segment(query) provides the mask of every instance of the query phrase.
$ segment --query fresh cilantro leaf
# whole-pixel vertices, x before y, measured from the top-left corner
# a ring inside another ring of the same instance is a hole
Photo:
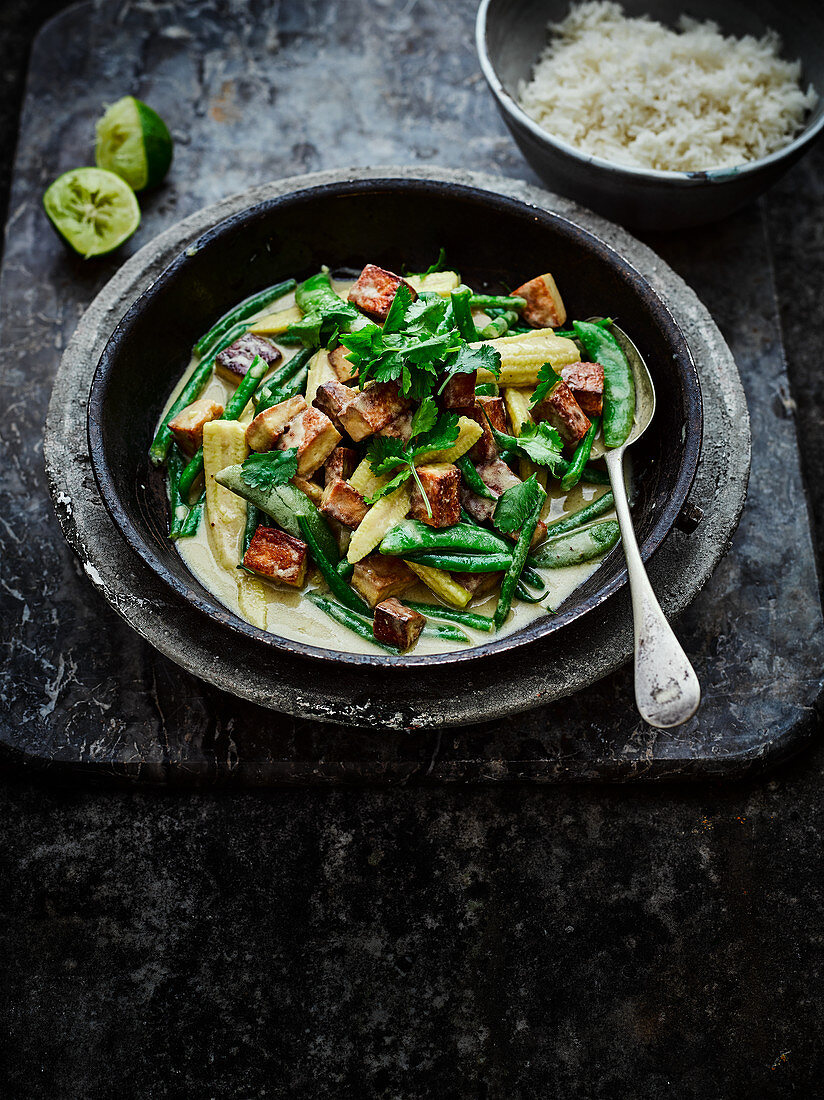
[[[501,364],[501,357],[499,351],[487,344],[482,344],[474,349],[465,343],[460,346],[456,352],[445,360],[446,373],[440,393],[452,377],[459,373],[471,373],[481,369],[490,371],[496,378],[500,376]]]
[[[392,492],[409,479],[412,473],[412,467],[408,466],[404,466],[388,483],[374,492],[372,496],[365,498],[365,502],[371,506],[379,500]]]
[[[384,335],[402,332],[405,327],[406,312],[413,300],[413,293],[407,285],[399,284],[391,304],[383,329]]]
[[[243,463],[241,469],[242,480],[251,488],[265,490],[288,483],[297,474],[297,447],[284,450],[250,454]]]
[[[375,436],[371,441],[367,450],[367,457],[374,474],[384,474],[392,471],[399,465],[406,464],[410,460],[402,440],[395,437],[383,436]]]
[[[517,449],[538,465],[555,468],[562,456],[563,443],[557,431],[545,422],[537,423],[526,423],[522,425],[520,435],[517,439]]]
[[[409,307],[406,313],[407,331],[414,334],[435,333],[441,329],[450,302],[437,293],[431,292],[422,292],[418,297]]]
[[[538,372],[538,384],[529,403],[533,406],[543,400],[560,379],[560,377],[548,361],[542,365]]]
[[[416,436],[433,428],[437,420],[438,414],[438,409],[434,400],[431,396],[427,396],[423,400],[421,404],[413,416],[411,424],[411,430],[412,436]]]
[[[457,441],[459,435],[458,416],[453,413],[445,413],[440,416],[435,426],[417,438],[414,443],[413,459],[431,452],[435,452],[449,448]]]
[[[537,477],[534,473],[529,479],[508,489],[499,497],[493,517],[493,523],[502,533],[509,533],[519,530],[541,505],[546,494],[537,481]]]

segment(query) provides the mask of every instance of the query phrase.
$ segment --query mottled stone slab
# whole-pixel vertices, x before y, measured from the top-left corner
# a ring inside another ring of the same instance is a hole
[[[393,162],[481,169],[531,180],[480,82],[472,42],[473,2],[385,6],[323,2],[274,5],[263,22],[249,9],[209,3],[77,6],[44,29],[35,46],[11,203],[0,299],[8,414],[2,426],[6,471],[2,504],[4,635],[8,656],[2,675],[2,744],[16,754],[93,774],[117,774],[174,784],[234,779],[249,783],[425,779],[438,781],[649,777],[727,773],[794,750],[809,731],[822,677],[822,621],[767,249],[760,213],[754,207],[722,227],[656,242],[656,246],[710,306],[739,363],[753,416],[754,460],[749,506],[731,552],[678,626],[706,689],[702,713],[675,734],[655,735],[634,716],[629,671],[617,671],[587,693],[502,723],[451,732],[393,733],[346,729],[261,712],[183,673],[134,634],[95,592],[65,545],[48,502],[42,470],[41,433],[48,393],[62,351],[88,302],[125,257],[186,214],[250,184],[311,169]],[[169,121],[178,144],[170,182],[146,201],[142,230],[117,258],[92,265],[69,258],[55,243],[39,210],[39,194],[56,173],[90,158],[92,122],[100,108],[128,89],[153,103]],[[728,475],[719,449],[706,459],[701,473],[722,495]],[[713,362],[698,364],[706,381],[713,379]],[[666,604],[667,577],[657,578]]]

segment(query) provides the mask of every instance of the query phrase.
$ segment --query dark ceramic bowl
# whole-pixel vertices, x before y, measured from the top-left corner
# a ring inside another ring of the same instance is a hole
[[[377,179],[313,187],[260,203],[216,225],[176,259],[130,309],[108,341],[94,376],[89,399],[88,434],[94,473],[107,508],[129,545],[175,592],[212,621],[274,649],[326,661],[373,665],[417,666],[478,660],[540,639],[597,607],[627,581],[623,557],[618,547],[564,605],[559,614],[539,618],[520,631],[463,651],[440,655],[394,657],[345,653],[312,647],[259,630],[231,613],[191,575],[166,537],[168,511],[163,474],[151,468],[147,455],[155,424],[172,387],[189,360],[192,344],[219,316],[239,300],[285,277],[307,277],[325,263],[333,267],[361,267],[366,260],[395,269],[422,270],[444,245],[450,261],[473,286],[498,289],[550,268],[557,278],[571,316],[614,315],[634,340],[652,371],[658,399],[657,416],[633,452],[639,490],[634,515],[642,555],[646,558],[660,545],[680,513],[696,471],[702,436],[702,408],[698,378],[686,343],[674,319],[642,275],[599,239],[564,218],[501,195],[466,186],[415,179]]]
[[[569,0],[481,0],[476,23],[476,43],[482,69],[504,121],[528,162],[542,179],[555,190],[626,225],[647,230],[670,230],[703,224],[725,217],[763,192],[793,165],[824,129],[824,5],[806,0],[691,0],[687,5],[680,0],[621,0],[627,16],[647,15],[672,27],[685,12],[698,20],[715,20],[725,34],[762,36],[771,27],[781,35],[784,57],[802,60],[802,84],[812,83],[820,97],[803,130],[789,145],[762,159],[731,168],[694,172],[669,172],[634,168],[588,155],[548,133],[517,105],[518,84],[530,78],[534,64],[547,39],[547,24],[564,18],[570,7]]]

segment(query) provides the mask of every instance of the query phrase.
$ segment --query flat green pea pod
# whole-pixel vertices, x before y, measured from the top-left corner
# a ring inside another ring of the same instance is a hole
[[[564,492],[569,492],[580,480],[589,458],[593,444],[601,423],[601,417],[595,415],[591,422],[590,427],[576,449],[572,460],[566,472],[562,476],[561,485]]]
[[[530,564],[544,568],[555,568],[586,563],[607,553],[620,539],[620,531],[618,523],[614,521],[605,521],[547,540],[530,558]]]
[[[632,428],[635,412],[635,385],[631,367],[618,341],[613,334],[596,323],[574,321],[573,326],[577,336],[591,360],[600,364],[604,370],[604,402],[602,424],[605,446],[611,449],[619,447],[625,443]]]
[[[419,565],[424,565],[447,571],[473,573],[480,573],[504,571],[509,569],[512,563],[512,554],[503,552],[489,553],[474,553],[440,552],[435,551],[408,555],[409,560]]]
[[[381,554],[406,557],[429,551],[458,550],[478,553],[493,552],[500,552],[502,544],[500,539],[484,529],[461,523],[442,528],[435,528],[416,520],[406,520],[390,529],[384,537],[380,545]]]

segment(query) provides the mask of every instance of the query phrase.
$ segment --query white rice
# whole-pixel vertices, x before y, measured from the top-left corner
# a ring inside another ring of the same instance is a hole
[[[800,86],[801,64],[780,59],[780,37],[771,30],[763,38],[723,36],[714,22],[700,23],[683,16],[676,32],[646,17],[626,18],[620,5],[610,0],[590,0],[573,6],[564,21],[549,25],[550,43],[537,61],[531,80],[519,88],[520,105],[542,128],[583,152],[623,164],[670,171],[694,171],[735,165],[763,157],[789,143],[805,123],[805,115],[818,100],[811,85],[806,92]]]

